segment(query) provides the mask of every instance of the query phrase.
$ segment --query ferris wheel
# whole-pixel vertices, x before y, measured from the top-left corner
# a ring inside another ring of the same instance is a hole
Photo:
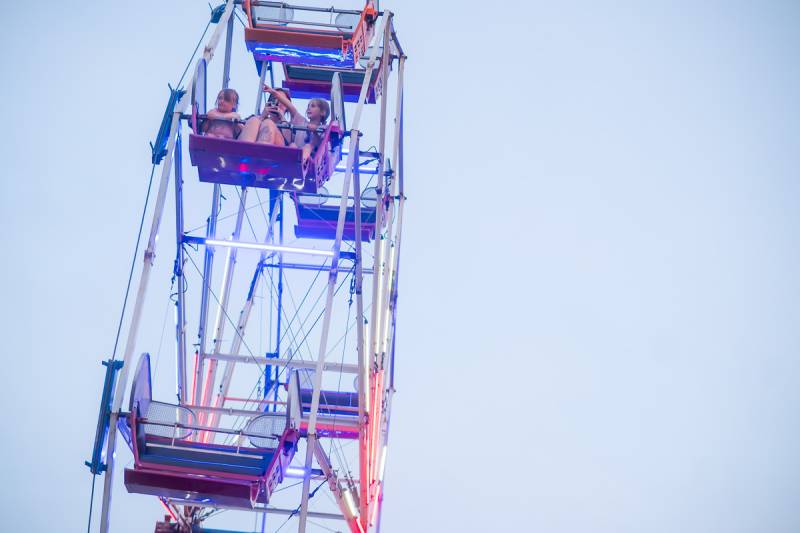
[[[395,347],[401,236],[405,198],[403,175],[403,72],[406,58],[394,28],[394,14],[368,1],[361,10],[313,7],[259,0],[230,0],[212,11],[211,33],[185,87],[173,87],[152,152],[153,169],[162,168],[154,193],[151,224],[130,298],[129,326],[121,355],[103,362],[106,372],[92,457],[87,463],[93,475],[104,475],[100,531],[112,530],[111,502],[115,475],[121,475],[128,493],[115,498],[157,498],[164,507],[163,520],[154,515],[155,532],[209,531],[235,512],[255,513],[259,530],[337,531],[366,532],[380,530],[395,372]],[[158,261],[172,264],[169,298],[174,306],[174,396],[153,398],[157,370],[141,337],[149,285]],[[243,119],[238,96],[229,86],[235,24],[242,24],[246,49],[256,65],[258,80],[253,115]],[[223,36],[225,40],[221,87],[209,88],[207,74]],[[174,196],[174,257],[163,234],[170,188]],[[207,218],[194,226],[192,216],[208,205]],[[130,450],[129,467],[119,459]],[[297,109],[307,100],[307,113]]]

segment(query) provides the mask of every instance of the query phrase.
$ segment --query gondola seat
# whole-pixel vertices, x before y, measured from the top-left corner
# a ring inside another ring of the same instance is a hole
[[[303,162],[302,149],[292,146],[280,146],[192,134],[189,137],[189,148],[192,165],[197,167],[200,181],[246,187],[254,187],[297,192],[315,193],[322,184],[329,179],[335,168],[337,151],[332,152],[329,148],[332,142],[337,144],[340,132],[336,123],[332,123],[326,129],[319,148],[314,156]]]

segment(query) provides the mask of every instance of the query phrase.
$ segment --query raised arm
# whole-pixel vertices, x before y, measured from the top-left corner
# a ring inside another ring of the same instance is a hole
[[[290,99],[282,92],[270,87],[265,84],[263,90],[269,94],[270,96],[274,96],[278,102],[282,103],[290,114],[292,118],[294,118],[299,115],[299,111],[297,109],[292,103]]]

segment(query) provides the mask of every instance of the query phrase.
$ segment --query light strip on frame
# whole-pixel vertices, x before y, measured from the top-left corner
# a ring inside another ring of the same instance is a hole
[[[313,255],[328,257],[334,257],[334,252],[330,250],[324,250],[301,248],[277,245],[265,244],[251,242],[209,239],[204,241],[207,246],[220,246],[224,247],[250,249],[264,251],[273,251],[283,253],[291,253]]]
[[[342,493],[343,498],[345,501],[346,506],[352,518],[357,518],[358,514],[351,494],[349,489],[345,489]]]
[[[303,468],[297,467],[293,467],[289,466],[291,467],[287,467],[285,472],[287,476],[292,477],[300,477],[300,478],[304,477],[305,469]]]

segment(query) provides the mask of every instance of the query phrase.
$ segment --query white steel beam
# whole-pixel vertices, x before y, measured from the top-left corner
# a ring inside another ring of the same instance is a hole
[[[211,290],[210,282],[212,278],[215,249],[211,247],[205,247],[204,262],[202,277],[203,281],[198,331],[198,350],[201,354],[206,351],[208,312]],[[206,238],[215,238],[221,192],[221,186],[215,183],[212,192],[212,203],[211,214],[208,220]],[[204,367],[202,360],[198,360],[195,369],[193,403],[198,404],[202,403]]]
[[[185,260],[183,245],[182,241],[184,229],[182,157],[182,146],[180,130],[177,134],[174,162],[176,226],[176,246],[177,250],[174,269],[177,285],[177,294],[175,304],[176,368],[177,396],[179,405],[192,401],[188,398],[187,387],[186,319],[186,302],[185,289],[186,285],[184,268]]]
[[[205,354],[201,357],[205,359],[215,359],[221,361],[233,361],[239,363],[262,365],[267,364],[280,367],[303,369],[316,369],[317,365],[316,361],[309,361],[296,359],[276,358],[271,358],[256,356],[233,354]],[[323,370],[328,371],[352,374],[359,374],[359,366],[352,364],[343,364],[325,361]]]

